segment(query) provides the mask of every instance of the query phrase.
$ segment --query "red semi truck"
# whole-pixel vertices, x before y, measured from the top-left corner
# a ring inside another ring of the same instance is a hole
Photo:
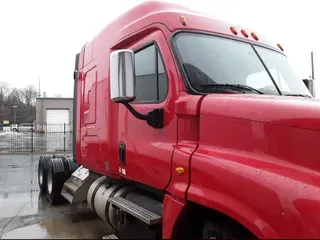
[[[320,154],[319,150],[320,128],[320,105],[318,100],[314,99],[303,82],[297,78],[288,64],[281,45],[272,45],[263,36],[248,29],[216,20],[181,6],[162,2],[153,1],[143,3],[129,10],[107,26],[91,41],[85,44],[76,58],[74,77],[74,148],[72,156],[65,155],[41,156],[39,160],[39,186],[53,205],[65,199],[72,204],[86,201],[90,207],[116,231],[106,238],[146,237],[169,238],[320,238]]]

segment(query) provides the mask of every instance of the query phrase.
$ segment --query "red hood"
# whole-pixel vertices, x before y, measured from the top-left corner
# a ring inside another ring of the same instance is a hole
[[[317,130],[320,130],[320,100],[307,98],[298,97],[280,96],[244,94],[209,94],[202,100],[200,115],[220,116],[239,119],[245,119],[260,122],[269,122],[281,125]]]

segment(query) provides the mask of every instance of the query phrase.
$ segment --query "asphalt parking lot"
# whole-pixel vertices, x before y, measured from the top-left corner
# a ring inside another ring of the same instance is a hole
[[[112,232],[105,222],[103,221],[84,204],[71,205],[66,203],[58,206],[52,206],[47,203],[45,196],[41,195],[38,188],[37,171],[37,166],[39,155],[8,155],[10,154],[0,155],[0,239],[16,238],[49,239],[100,239],[104,236],[111,234]]]

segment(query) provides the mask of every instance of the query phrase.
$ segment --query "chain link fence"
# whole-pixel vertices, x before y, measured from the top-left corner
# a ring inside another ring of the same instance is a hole
[[[29,152],[49,152],[62,151],[66,152],[72,151],[72,123],[54,124],[33,124],[25,123],[23,124],[7,126],[0,126],[0,153]]]

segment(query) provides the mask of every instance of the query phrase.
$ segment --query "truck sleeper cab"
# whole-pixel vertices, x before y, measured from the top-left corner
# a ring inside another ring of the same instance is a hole
[[[320,102],[314,99],[303,82],[296,77],[288,64],[281,45],[273,46],[261,35],[242,27],[224,23],[177,5],[154,1],[150,1],[139,5],[120,16],[107,26],[76,55],[74,99],[75,110],[74,143],[73,156],[42,156],[39,160],[39,184],[41,191],[46,192],[50,203],[57,203],[64,197],[70,204],[86,200],[90,208],[111,226],[118,237],[187,238],[308,238],[320,236],[319,222],[316,213],[319,208],[320,179],[316,139],[320,129]]]

